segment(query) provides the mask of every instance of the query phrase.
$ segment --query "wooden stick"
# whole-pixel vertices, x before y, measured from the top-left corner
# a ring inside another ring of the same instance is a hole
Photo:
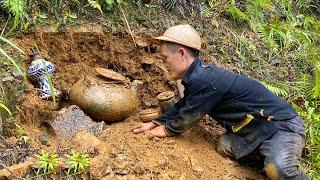
[[[135,40],[130,27],[125,15],[123,9],[122,11],[121,5],[118,5],[119,8],[124,18],[126,25],[131,36],[135,46],[137,46],[137,44]]]

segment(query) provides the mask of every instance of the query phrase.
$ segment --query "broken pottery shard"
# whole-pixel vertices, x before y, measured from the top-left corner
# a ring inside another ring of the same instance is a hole
[[[104,125],[106,124],[103,122],[97,123],[95,122],[81,110],[78,106],[74,105],[71,106],[63,109],[59,111],[59,113],[55,120],[53,121],[52,126],[56,135],[65,139],[71,139],[77,132],[82,131],[86,131],[91,133],[95,135],[103,130]]]

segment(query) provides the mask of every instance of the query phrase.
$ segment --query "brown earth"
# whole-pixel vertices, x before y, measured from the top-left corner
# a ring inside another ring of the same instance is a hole
[[[97,138],[89,136],[80,136],[80,144],[58,140],[44,127],[42,122],[49,121],[54,118],[54,110],[69,105],[66,99],[59,101],[59,107],[53,107],[50,101],[40,100],[37,95],[37,86],[35,85],[26,93],[18,104],[19,114],[18,118],[31,140],[31,146],[50,151],[57,151],[64,148],[73,148],[83,151],[91,152],[92,158],[90,172],[95,178],[116,179],[264,179],[264,177],[248,167],[244,167],[233,161],[222,157],[216,153],[214,149],[217,138],[224,132],[223,128],[217,125],[215,121],[205,118],[200,124],[181,136],[161,139],[148,140],[143,134],[132,134],[131,129],[139,120],[137,113],[122,122],[111,124]],[[142,37],[143,45],[139,48],[135,48],[129,36],[122,34],[111,34],[106,32],[80,33],[68,32],[64,33],[44,33],[28,34],[15,41],[26,50],[32,49],[39,50],[41,55],[56,65],[57,71],[53,80],[56,88],[67,92],[73,84],[81,78],[95,73],[95,67],[101,67],[111,69],[131,80],[139,80],[143,82],[143,87],[138,94],[140,101],[139,110],[149,107],[155,108],[158,104],[156,96],[160,93],[166,91],[175,91],[178,98],[176,84],[168,79],[166,72],[160,60],[160,56],[156,47],[148,45]],[[40,134],[49,132],[49,145],[41,145],[38,139]],[[30,64],[31,60],[27,59],[25,63]]]

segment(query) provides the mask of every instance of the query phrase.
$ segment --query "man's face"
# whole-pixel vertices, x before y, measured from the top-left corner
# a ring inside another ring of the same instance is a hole
[[[174,51],[168,48],[168,47],[165,43],[160,45],[160,54],[161,54],[163,58],[164,64],[172,79],[175,80],[181,79],[183,75],[186,70],[184,57],[183,57],[182,53],[181,53],[178,48],[176,51]]]

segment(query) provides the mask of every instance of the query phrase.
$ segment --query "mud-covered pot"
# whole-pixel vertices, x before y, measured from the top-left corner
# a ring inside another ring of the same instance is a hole
[[[174,96],[174,92],[170,91],[168,91],[160,93],[157,97],[159,104],[160,107],[162,111],[162,113],[165,113],[166,112],[173,107],[176,102],[176,100]]]
[[[80,80],[73,85],[70,90],[69,95],[70,101],[74,104],[78,106],[86,113],[94,119],[94,120],[111,122],[120,121],[130,116],[137,107],[137,100],[135,95],[133,91],[124,85],[114,84],[99,79],[94,77],[87,77],[81,80]]]

